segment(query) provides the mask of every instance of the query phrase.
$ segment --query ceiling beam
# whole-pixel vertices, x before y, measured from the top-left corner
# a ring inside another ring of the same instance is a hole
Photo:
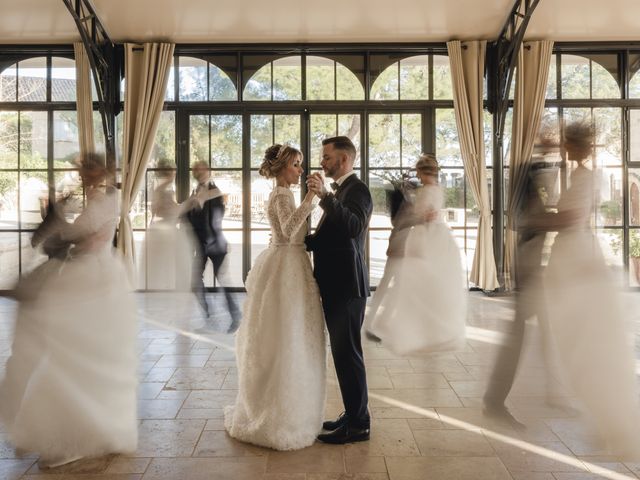
[[[106,157],[107,165],[115,167],[115,117],[119,110],[120,58],[118,58],[118,51],[108,35],[93,6],[89,0],[62,0],[70,13],[76,25],[88,56],[98,99],[98,106],[101,117],[105,142]]]

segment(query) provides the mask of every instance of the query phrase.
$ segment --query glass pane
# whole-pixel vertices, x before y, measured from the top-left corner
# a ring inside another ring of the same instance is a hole
[[[18,279],[19,271],[19,233],[0,233],[0,289],[13,289]]]
[[[306,87],[308,100],[336,100],[335,69],[335,61],[327,58],[314,56],[307,56],[306,60],[307,64],[307,83]]]
[[[243,100],[272,100],[272,95],[271,61],[262,67],[251,76],[244,89],[243,96]]]
[[[274,137],[275,143],[284,144],[286,143],[300,150],[300,115],[274,115]]]
[[[10,172],[0,171],[0,229],[14,229],[18,228],[18,172]]]
[[[444,190],[444,197],[445,219],[448,225],[452,227],[465,227],[465,201],[464,182],[465,182],[463,169],[442,169],[439,174],[439,182]]]
[[[136,196],[132,207],[129,214],[132,226],[135,229],[145,229],[149,220],[147,217],[147,208],[146,187],[143,185]],[[149,211],[149,216],[151,216],[151,212]],[[142,243],[139,247],[142,248]]]
[[[337,62],[336,67],[336,87],[337,85],[336,100],[364,100],[365,97],[363,85],[355,74],[347,67]]]
[[[402,166],[405,167],[409,166],[411,167],[415,165],[422,151],[422,116],[419,114],[402,114]]]
[[[391,231],[389,230],[369,230],[369,258],[370,280],[371,285],[378,286],[383,275],[387,257],[386,253],[388,246],[388,241]]]
[[[623,271],[623,260],[622,249],[618,247],[620,240],[622,237],[622,229],[601,228],[596,230],[596,234],[605,259],[606,264],[610,267],[613,272],[617,274],[616,279],[620,278]]]
[[[561,76],[562,98],[567,99],[586,99],[590,98],[590,63],[588,58],[572,55],[561,55]]]
[[[297,56],[276,59],[273,63],[273,100],[301,100],[301,87],[302,83],[301,78],[301,57]]]
[[[238,115],[211,115],[211,145],[212,159],[211,166],[214,168],[241,168],[242,164],[242,116]]]
[[[370,223],[370,228],[392,228],[391,217],[391,194],[394,188],[393,184],[398,182],[401,178],[401,169],[388,169],[380,170],[374,169],[369,171],[369,188],[371,192],[373,203],[373,211]]]
[[[93,114],[94,141],[96,152],[104,154],[106,150],[104,138],[103,128],[101,115],[98,111],[94,111]],[[122,148],[118,145],[117,151]]]
[[[34,229],[42,222],[44,213],[48,199],[47,171],[33,171],[31,172],[23,172],[20,176],[20,217],[22,229]]]
[[[266,205],[270,194],[273,188],[273,182],[270,180],[263,177],[256,171],[251,171],[251,195],[250,199],[251,219],[251,228],[269,228],[269,224],[266,212]]]
[[[29,168],[47,168],[47,147],[48,135],[47,112],[20,112],[20,137],[19,141],[20,149],[20,167],[24,169]]]
[[[223,194],[226,207],[223,222],[223,229],[242,229],[242,172],[237,171],[214,171],[211,172],[211,177]]]
[[[210,117],[207,115],[192,115],[189,117],[190,121],[190,153],[189,164],[192,165],[196,162],[201,161],[205,161],[208,165],[210,162],[210,153],[209,149],[210,145],[209,134],[209,125]]]
[[[46,57],[39,57],[18,62],[18,101],[38,101],[42,102],[46,101],[46,82],[47,78]]]
[[[80,152],[78,130],[76,111],[54,111],[54,124],[53,129],[54,143],[53,147],[54,155],[54,168],[68,168],[73,167]]]
[[[629,141],[630,155],[630,161],[640,163],[640,110],[634,109],[630,109]]]
[[[623,210],[622,198],[623,194],[622,175],[622,170],[619,166],[618,168],[605,168],[597,170],[596,176],[599,180],[599,187],[596,192],[598,195],[596,208],[597,210],[596,225],[601,226],[621,226],[623,219]]]
[[[224,71],[215,65],[209,64],[209,100],[216,101],[230,101],[237,100],[237,92],[234,83]]]
[[[201,59],[190,57],[180,57],[179,62],[179,101],[207,101],[207,62]]]
[[[168,77],[167,86],[165,94],[165,101],[175,101],[175,76],[176,72],[175,67],[175,56],[172,61],[170,72]]]
[[[399,100],[399,88],[398,75],[399,63],[395,62],[382,72],[375,80],[371,88],[370,99],[373,100]]]
[[[640,169],[636,168],[630,168],[628,171],[629,199],[629,226],[636,226],[640,227]]]
[[[636,229],[631,229],[629,232],[629,279],[630,286],[640,286],[640,230]]]
[[[440,166],[462,166],[462,161],[455,117],[454,109],[436,109],[436,156]]]
[[[15,64],[0,72],[0,102],[11,102],[17,100],[17,64]]]
[[[171,168],[175,168],[175,111],[162,111],[160,117],[149,165],[153,167]]]
[[[59,101],[76,102],[76,77],[75,60],[65,58],[53,57],[52,60],[51,87],[51,101]]]
[[[617,79],[619,75],[618,58],[617,54],[601,54],[595,55],[590,55],[592,72],[592,98],[621,98],[621,91]]]
[[[400,114],[390,114],[369,114],[369,164],[371,168],[380,167],[401,167],[401,155]]]
[[[433,98],[436,100],[441,100],[453,99],[452,83],[451,76],[449,57],[441,55],[433,55]]]
[[[598,166],[622,165],[622,109],[618,108],[594,108],[593,111],[596,133],[596,161]]]
[[[228,250],[218,278],[216,282],[216,286],[231,287],[244,287],[242,272],[243,252],[243,232],[236,230],[224,230],[223,232],[227,242]]]
[[[148,212],[147,219],[148,225],[160,221],[167,221],[175,223],[177,214],[176,187],[176,170],[169,165],[161,165],[159,170],[146,170],[147,206]]]
[[[484,142],[485,164],[488,167],[492,165],[493,161],[493,123],[492,116],[487,110],[483,110],[483,138]]]
[[[334,114],[312,114],[310,117],[310,153],[311,157],[309,161],[311,167],[319,168],[322,154],[322,141],[323,139],[337,135],[336,124],[337,116]]]
[[[251,130],[250,134],[251,152],[251,167],[259,168],[262,163],[266,149],[270,146],[274,144],[273,137],[273,115],[252,115],[250,120]]]
[[[0,113],[0,168],[6,169],[18,167],[18,152],[19,148],[18,135],[18,112],[13,112],[5,111]]]
[[[356,149],[356,160],[354,164],[354,168],[360,168],[361,151],[360,150],[360,115],[356,114],[338,114],[338,130],[337,135],[341,135],[349,137],[352,141]]]
[[[552,55],[550,64],[546,91],[545,98],[548,99],[557,99],[557,70],[556,55]]]
[[[428,100],[429,96],[429,73],[428,71],[429,55],[422,55],[404,59],[400,61],[400,99],[407,100]]]

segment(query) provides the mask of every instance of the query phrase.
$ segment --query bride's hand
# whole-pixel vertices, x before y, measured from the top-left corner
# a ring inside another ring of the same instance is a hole
[[[311,190],[309,189],[307,192],[303,201],[306,202],[311,202],[313,199],[315,195],[315,193]]]

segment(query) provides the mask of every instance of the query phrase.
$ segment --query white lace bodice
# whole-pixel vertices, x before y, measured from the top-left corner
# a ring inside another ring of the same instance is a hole
[[[293,193],[290,189],[284,187],[276,186],[269,197],[267,208],[267,215],[271,228],[271,245],[303,244],[304,238],[307,232],[307,228],[302,228],[305,224],[306,219],[314,208],[313,202],[309,201],[303,202],[300,206],[296,208]]]
[[[432,210],[440,211],[443,208],[444,200],[443,188],[438,185],[425,185],[417,190],[414,201],[414,211],[413,213],[416,219],[423,219],[426,212]],[[440,223],[442,220],[440,214],[435,221]]]

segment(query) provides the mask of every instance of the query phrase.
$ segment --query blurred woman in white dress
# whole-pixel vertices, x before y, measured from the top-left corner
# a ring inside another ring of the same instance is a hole
[[[585,122],[578,122],[565,126],[564,145],[568,160],[576,162],[577,166],[570,174],[570,185],[560,198],[554,227],[558,232],[552,248],[546,273],[545,286],[550,333],[557,350],[557,355],[563,375],[584,409],[588,419],[599,432],[612,453],[640,459],[640,417],[633,348],[613,279],[607,267],[596,236],[592,232],[591,224],[594,208],[594,172],[585,166],[594,148],[594,134],[592,124]]]
[[[465,345],[466,297],[459,251],[451,232],[439,215],[443,205],[443,190],[437,183],[438,165],[434,155],[422,155],[416,165],[416,172],[423,186],[417,189],[412,203],[407,204],[400,213],[389,242],[390,268],[386,268],[381,287],[375,293],[367,323],[372,334],[381,339],[384,346],[399,355],[416,355],[455,350]]]
[[[267,202],[267,215],[271,228],[270,246],[258,256],[246,280],[247,297],[244,306],[243,318],[236,339],[236,348],[239,390],[234,406],[225,408],[225,427],[231,436],[243,441],[278,450],[294,450],[312,445],[322,427],[325,399],[326,345],[324,321],[319,291],[303,241],[307,231],[307,219],[314,208],[312,192],[308,192],[300,206],[296,208],[291,185],[298,184],[302,171],[302,153],[291,146],[277,144],[266,150],[260,174],[268,178],[275,178],[276,184]]]
[[[125,269],[118,256],[113,253],[112,244],[117,218],[117,190],[104,184],[107,174],[102,157],[90,153],[82,158],[80,168],[87,199],[85,208],[72,224],[58,222],[59,227],[49,233],[58,236],[58,242],[67,242],[71,247],[66,255],[53,256],[43,268],[35,270],[36,279],[27,277],[19,291],[38,285],[40,290],[29,294],[19,307],[11,356],[7,364],[5,377],[0,386],[0,415],[10,440],[18,450],[40,454],[40,466],[53,467],[82,458],[135,450],[137,442],[136,399],[136,316]]]

